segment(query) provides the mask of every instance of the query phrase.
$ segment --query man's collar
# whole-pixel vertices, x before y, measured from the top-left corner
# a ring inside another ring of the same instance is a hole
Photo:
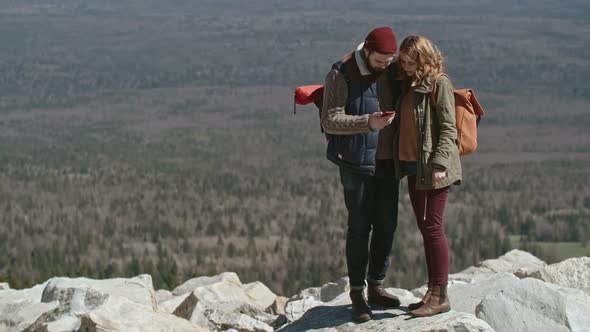
[[[355,59],[362,77],[363,76],[371,75],[372,73],[369,69],[366,62],[364,57],[361,52],[363,52],[363,50],[364,42],[358,46],[356,51],[354,53]]]

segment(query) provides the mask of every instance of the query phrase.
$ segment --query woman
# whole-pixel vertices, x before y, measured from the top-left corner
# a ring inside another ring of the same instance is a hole
[[[450,185],[460,183],[462,174],[458,148],[455,142],[457,136],[453,87],[449,79],[443,75],[443,57],[438,49],[427,38],[420,36],[409,36],[400,45],[399,60],[404,81],[403,94],[398,103],[399,116],[396,123],[399,129],[394,139],[396,170],[399,178],[407,176],[409,194],[415,216],[423,239],[429,279],[428,290],[421,302],[410,304],[411,314],[415,316],[429,316],[450,310],[450,304],[447,295],[447,287],[449,268],[449,251],[443,224],[443,215]],[[438,78],[435,89],[435,78]]]

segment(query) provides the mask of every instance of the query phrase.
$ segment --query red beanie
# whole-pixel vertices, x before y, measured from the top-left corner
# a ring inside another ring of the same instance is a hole
[[[367,36],[364,44],[364,48],[384,54],[391,54],[396,53],[397,49],[397,43],[395,35],[393,31],[390,27],[379,27],[372,30]]]

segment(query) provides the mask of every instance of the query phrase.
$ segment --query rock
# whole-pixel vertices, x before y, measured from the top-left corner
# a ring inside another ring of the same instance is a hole
[[[46,282],[28,289],[19,289],[21,290],[9,289],[0,291],[0,304],[5,301],[8,302],[18,300],[29,300],[33,302],[41,302],[41,297],[44,289],[47,284]]]
[[[92,311],[82,315],[81,320],[80,332],[141,332],[145,331],[156,332],[166,332],[170,331],[179,332],[205,332],[206,330],[184,319],[168,314],[153,311],[151,306],[142,305],[131,301],[126,298],[115,296],[111,296],[105,304],[98,309]]]
[[[541,268],[547,265],[546,263],[530,253],[516,249],[514,249],[496,259],[485,260],[480,266],[480,267],[489,269],[494,272],[508,272],[513,273],[517,270],[523,268]]]
[[[95,309],[104,304],[109,297],[107,294],[86,286],[75,288],[62,288],[58,285],[50,282],[43,293],[41,303],[58,303],[58,307],[54,310],[43,315],[36,320],[32,325],[28,327],[27,331],[72,331],[77,330],[80,326],[80,322],[79,315]]]
[[[80,327],[80,318],[75,316],[65,315],[54,321],[48,322],[45,320],[39,320],[34,324],[22,332],[55,332],[74,331],[78,331]]]
[[[419,299],[422,299],[428,288],[427,289],[427,285],[423,285],[422,287],[416,288],[411,291],[412,294]],[[450,280],[449,281],[450,283]]]
[[[209,307],[202,311],[202,316],[207,319],[209,324],[213,326],[216,330],[235,329],[241,332],[273,332],[274,328],[268,324],[274,322],[275,318],[273,317],[263,317],[264,313],[253,307],[247,304],[224,303],[214,307]]]
[[[289,322],[286,316],[282,314],[281,315],[277,315],[279,316],[270,324],[269,325],[275,329],[277,329],[283,326]]]
[[[335,282],[327,283],[320,287],[314,287],[305,289],[289,299],[286,304],[285,309],[285,314],[289,322],[299,319],[307,310],[320,305],[326,302],[330,302],[344,293],[348,294],[350,290],[349,281],[348,277],[344,277]]]
[[[590,294],[590,257],[581,257],[577,258],[571,258],[559,263],[553,264],[532,273],[531,277],[562,286],[564,287],[581,289],[588,294]]]
[[[274,302],[277,297],[267,286],[260,282],[254,282],[242,286],[242,290],[245,294],[250,300],[249,303],[257,304],[256,306],[265,310],[269,308]]]
[[[307,288],[301,291],[297,294],[291,297],[289,301],[293,301],[310,298],[315,300],[321,302],[321,287],[310,287],[312,288]]]
[[[65,313],[79,314],[85,312],[96,309],[105,303],[109,296],[109,295],[87,286],[65,288],[63,283],[55,282],[49,282],[42,295],[41,301],[46,303],[56,301],[59,303],[59,311]]]
[[[515,282],[512,287],[499,289],[493,294],[486,296],[476,309],[476,315],[487,322],[498,331],[587,331],[590,327],[590,296],[579,289],[564,288],[535,279],[527,278]]]
[[[290,322],[298,320],[301,317],[309,310],[314,307],[324,305],[324,302],[317,300],[313,297],[304,297],[306,298],[291,301],[287,302],[285,310],[285,314],[287,318]]]
[[[335,282],[331,282],[323,285],[320,289],[320,300],[323,302],[329,302],[331,301],[341,294],[346,292],[346,293],[350,292],[349,277],[343,277]]]
[[[174,296],[166,301],[159,302],[158,307],[158,311],[170,314],[174,314],[179,317],[183,318],[190,317],[190,313],[185,312],[188,310],[192,310],[196,304],[196,299],[192,293],[189,293],[178,296]],[[191,305],[188,305],[187,297],[193,296],[195,303]]]
[[[391,294],[399,298],[401,303],[406,303],[408,304],[413,303],[420,300],[421,296],[419,298],[415,296],[414,295],[413,293],[409,291],[404,289],[394,288],[386,288],[386,291]]]
[[[494,330],[485,322],[472,315],[453,311],[427,318],[410,319],[402,309],[374,310],[374,319],[362,324],[354,324],[350,318],[351,312],[349,294],[343,293],[329,303],[324,303],[311,309],[296,321],[277,331],[286,332],[319,331],[324,332],[362,332],[377,331],[382,332],[417,331],[466,332],[473,331],[490,332]],[[398,296],[402,302],[402,308],[417,299],[409,291],[390,288],[386,290]]]
[[[0,283],[0,290],[5,290],[10,289],[10,287],[8,283],[4,282]]]
[[[275,302],[276,296],[264,285],[258,282],[242,285],[236,273],[224,273],[219,276],[194,278],[173,290],[172,294],[185,295],[182,301],[172,300],[164,304],[169,312],[174,306],[172,313],[177,316],[185,318],[198,325],[207,327],[211,329],[225,329],[239,327],[243,322],[245,330],[257,329],[264,330],[278,318],[263,312]]]
[[[514,270],[514,275],[521,279],[528,278],[526,277],[531,277],[534,273],[538,271],[539,269],[538,267],[534,267],[530,266],[528,267],[524,267],[520,268],[515,271]]]
[[[198,304],[199,301],[194,292],[180,296],[186,296],[181,304],[176,307],[172,313],[177,316],[189,320],[193,315],[193,313]]]
[[[490,274],[478,275],[471,284],[458,284],[449,286],[448,290],[449,298],[452,310],[468,313],[474,315],[476,306],[487,296],[494,294],[498,291],[512,287],[519,279],[511,273]]]
[[[291,298],[291,301],[301,300],[307,298],[312,298],[317,301],[324,302],[329,302],[341,294],[350,291],[349,281],[348,277],[344,277],[335,282],[330,282],[325,284],[320,287],[314,287],[305,289],[300,292],[296,295]]]
[[[289,299],[286,297],[281,296],[277,296],[275,300],[271,306],[266,311],[271,314],[276,315],[285,315],[286,313],[285,308]]]
[[[299,319],[308,311],[313,308],[326,305],[326,303],[317,300],[312,297],[306,297],[306,298],[295,300],[290,300],[287,304],[285,311],[285,315],[290,323]],[[390,288],[385,289],[390,293],[398,297],[402,303],[412,303],[419,300],[410,292],[404,289]],[[329,303],[338,303],[342,304],[350,302],[349,292],[344,292],[339,295]]]
[[[176,296],[192,292],[195,288],[221,283],[233,284],[237,286],[243,286],[239,278],[236,273],[230,272],[226,272],[216,276],[206,277],[208,276],[194,278],[187,281],[173,290],[172,294]]]
[[[235,328],[242,332],[242,329],[249,330],[254,326],[258,326],[258,328],[265,329],[267,325],[273,327],[283,325],[281,318],[264,312],[257,307],[247,303],[231,302],[226,302],[204,305],[199,301],[188,319],[195,324],[214,330],[225,328]],[[246,316],[258,322],[264,323],[264,325],[255,324],[248,319],[241,316]],[[246,325],[241,326],[242,322]]]
[[[267,287],[260,283],[255,283],[247,285],[237,284],[233,278],[218,278],[216,282],[210,279],[207,283],[192,290],[195,298],[204,306],[213,305],[219,303],[231,302],[238,303],[247,303],[263,311],[267,309],[273,302],[276,297]],[[174,291],[171,293],[183,293]]]
[[[130,279],[118,278],[101,280],[97,280],[85,278],[65,278],[61,277],[53,278],[48,281],[47,286],[43,292],[43,297],[51,299],[54,292],[66,292],[70,289],[80,289],[84,290],[91,288],[96,290],[102,293],[124,297],[135,303],[148,306],[155,310],[157,309],[157,303],[155,297],[155,293],[153,288],[151,276],[144,274]]]
[[[234,288],[239,287],[232,283],[228,285],[224,281],[219,283],[206,286],[199,287],[192,292],[175,298],[182,299],[182,301],[172,300],[162,303],[162,308],[167,308],[167,312],[171,312],[175,315],[186,319],[197,325],[214,330],[231,328],[235,328],[240,331],[261,330],[265,330],[269,326],[284,325],[277,316],[266,313],[250,298],[239,292],[239,291],[230,296],[227,287]],[[238,288],[233,291],[242,290]],[[225,287],[217,288],[221,285]]]
[[[224,302],[242,302],[249,303],[250,299],[242,290],[240,286],[233,283],[229,283],[224,281],[214,284],[197,288],[193,290],[193,292],[197,298],[207,304],[212,304]],[[255,303],[252,304],[256,305]]]
[[[0,303],[0,331],[13,332],[17,332],[24,331],[38,320],[44,320],[44,317],[53,315],[59,308],[59,303],[56,301],[48,303],[42,303],[28,299],[23,299],[21,300],[8,301]]]
[[[449,280],[463,281],[467,283],[472,282],[473,275],[483,274],[508,272],[522,275],[524,271],[532,271],[540,269],[546,266],[546,263],[535,256],[525,251],[514,249],[496,259],[490,259],[484,261],[476,267],[471,267],[456,274],[449,275]]]
[[[155,292],[155,298],[157,303],[158,303],[172,299],[174,296],[170,291],[166,290],[158,290],[156,291]]]

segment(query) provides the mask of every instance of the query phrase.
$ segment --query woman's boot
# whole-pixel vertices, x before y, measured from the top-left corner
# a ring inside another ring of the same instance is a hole
[[[411,315],[419,317],[431,316],[440,313],[446,312],[450,310],[450,303],[447,294],[447,286],[433,285],[430,297],[423,306],[410,312]]]
[[[408,307],[409,310],[415,310],[423,306],[429,299],[432,291],[431,288],[432,286],[429,281],[428,286],[428,288],[421,301],[414,303],[409,304]]]

